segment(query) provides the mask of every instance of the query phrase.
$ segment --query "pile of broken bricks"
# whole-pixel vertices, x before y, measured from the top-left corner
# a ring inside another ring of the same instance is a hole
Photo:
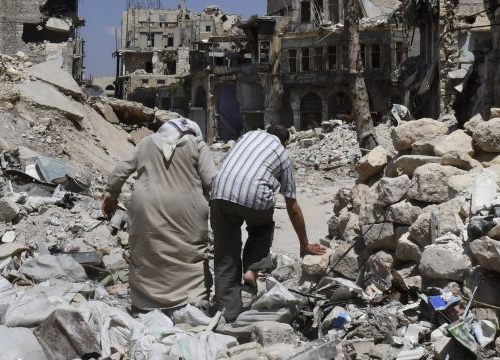
[[[328,317],[347,319],[337,332],[343,347],[351,347],[359,358],[440,359],[500,358],[499,320],[500,300],[500,195],[500,117],[500,110],[492,108],[490,120],[484,121],[479,114],[466,123],[463,130],[450,131],[446,124],[432,119],[409,121],[393,129],[391,135],[396,154],[380,146],[362,157],[357,165],[359,177],[354,188],[340,190],[335,196],[334,215],[329,222],[329,237],[321,242],[332,249],[323,257],[305,256],[302,265],[303,272],[312,278],[301,284],[301,292],[315,301],[315,314],[327,308],[330,313],[321,317],[323,328]],[[358,304],[362,299],[364,306]]]

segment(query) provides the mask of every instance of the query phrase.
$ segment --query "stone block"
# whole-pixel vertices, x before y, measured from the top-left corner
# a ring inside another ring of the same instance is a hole
[[[464,129],[470,133],[473,134],[475,133],[478,126],[485,122],[483,118],[482,118],[481,114],[476,114],[476,115],[469,120],[469,121],[464,124]]]
[[[391,205],[400,201],[404,198],[411,186],[411,180],[407,175],[403,175],[398,177],[393,178],[389,178],[385,177],[380,180],[376,189],[378,196],[378,203],[383,206]]]
[[[283,343],[294,345],[298,345],[299,338],[292,327],[288,324],[281,323],[270,321],[263,321],[254,323],[253,327],[254,327],[252,334],[252,340],[257,342],[264,347],[276,344]]]
[[[34,330],[34,334],[47,356],[53,360],[63,360],[79,358],[99,358],[101,353],[101,348],[91,329],[84,320],[82,316],[79,312],[66,310],[56,310]]]
[[[436,164],[440,164],[442,160],[441,157],[421,155],[403,155],[398,158],[394,163],[397,173],[401,175],[405,174],[410,177],[413,177],[415,170],[420,167],[424,165],[433,163]]]
[[[439,279],[457,281],[461,282],[472,267],[471,261],[467,255],[465,255],[461,246],[454,244],[435,244],[429,246],[424,249],[420,262],[419,270],[422,275],[430,279]]]
[[[450,199],[449,188],[449,180],[451,176],[467,174],[462,170],[449,166],[444,166],[437,164],[427,164],[416,169],[412,180],[412,185],[408,193],[409,199],[429,203],[439,203],[444,202]]]
[[[362,233],[364,237],[366,246],[373,250],[386,250],[393,251],[396,249],[396,245],[394,233],[394,228],[393,223],[387,222],[384,223],[367,225],[362,227]]]
[[[307,255],[303,257],[302,264],[302,271],[307,274],[315,276],[324,274],[328,268],[330,263],[330,259],[332,255],[332,249],[327,249],[324,255]]]
[[[14,220],[17,216],[19,214],[20,210],[19,206],[11,199],[10,198],[2,197],[4,198],[0,198],[0,222],[10,222]]]
[[[386,221],[392,222],[396,224],[407,225],[412,225],[423,212],[423,208],[417,205],[408,200],[404,200],[388,207],[385,216]]]
[[[486,269],[500,273],[500,241],[495,240],[486,236],[479,239],[472,241],[469,245],[471,251],[477,261],[480,265]]]
[[[411,261],[419,264],[422,254],[422,250],[419,245],[415,243],[409,239],[409,233],[405,233],[397,242],[395,256],[396,259],[402,261]]]
[[[391,135],[395,149],[398,151],[409,149],[416,141],[428,140],[447,134],[448,130],[447,126],[441,122],[431,119],[421,119],[418,120],[406,122],[399,126],[393,129]]]
[[[473,135],[473,139],[478,147],[485,152],[500,153],[500,118],[494,118],[490,120],[482,123],[477,126]]]
[[[378,146],[371,151],[360,159],[357,165],[357,171],[359,175],[358,182],[363,183],[367,181],[376,175],[382,172],[384,168],[387,164],[390,156],[390,154],[386,149],[381,146]]]
[[[435,145],[434,150],[436,156],[443,156],[449,153],[454,152],[462,153],[470,156],[474,156],[473,139],[462,130],[457,130],[450,134],[442,137],[439,142]]]

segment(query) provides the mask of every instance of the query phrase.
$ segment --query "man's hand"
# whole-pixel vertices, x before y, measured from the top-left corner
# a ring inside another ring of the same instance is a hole
[[[109,219],[111,219],[115,213],[118,207],[118,201],[109,197],[106,197],[103,202],[101,209],[102,213]]]
[[[326,247],[316,243],[308,243],[305,248],[301,248],[300,252],[300,256],[303,257],[308,254],[315,255],[323,255],[326,251]]]

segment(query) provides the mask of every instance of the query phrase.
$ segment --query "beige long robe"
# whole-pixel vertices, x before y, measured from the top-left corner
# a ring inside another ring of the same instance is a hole
[[[208,204],[203,192],[209,190],[211,180],[216,170],[207,145],[193,136],[187,135],[185,144],[178,146],[171,160],[167,163],[162,153],[154,143],[150,136],[142,140],[133,152],[124,161],[120,162],[109,177],[107,190],[110,197],[117,198],[123,185],[129,176],[137,171],[137,177],[131,199],[129,214],[129,241],[131,252],[130,274],[129,278],[132,302],[138,309],[171,308],[191,303],[196,303],[207,298],[204,274],[204,255],[208,238]]]

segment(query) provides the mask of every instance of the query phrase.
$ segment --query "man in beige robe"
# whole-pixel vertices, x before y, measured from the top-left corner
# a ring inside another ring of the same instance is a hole
[[[208,146],[202,141],[200,128],[192,121],[185,119],[176,119],[168,122],[161,127],[158,132],[143,139],[126,159],[119,163],[108,178],[107,195],[103,205],[103,212],[110,216],[116,209],[118,197],[127,178],[137,171],[137,177],[131,199],[129,213],[129,241],[131,253],[130,274],[129,279],[132,303],[137,309],[146,310],[155,308],[172,309],[188,304],[195,304],[207,299],[207,290],[205,286],[204,258],[208,237],[208,204],[204,195],[209,191],[211,180],[216,170]]]

